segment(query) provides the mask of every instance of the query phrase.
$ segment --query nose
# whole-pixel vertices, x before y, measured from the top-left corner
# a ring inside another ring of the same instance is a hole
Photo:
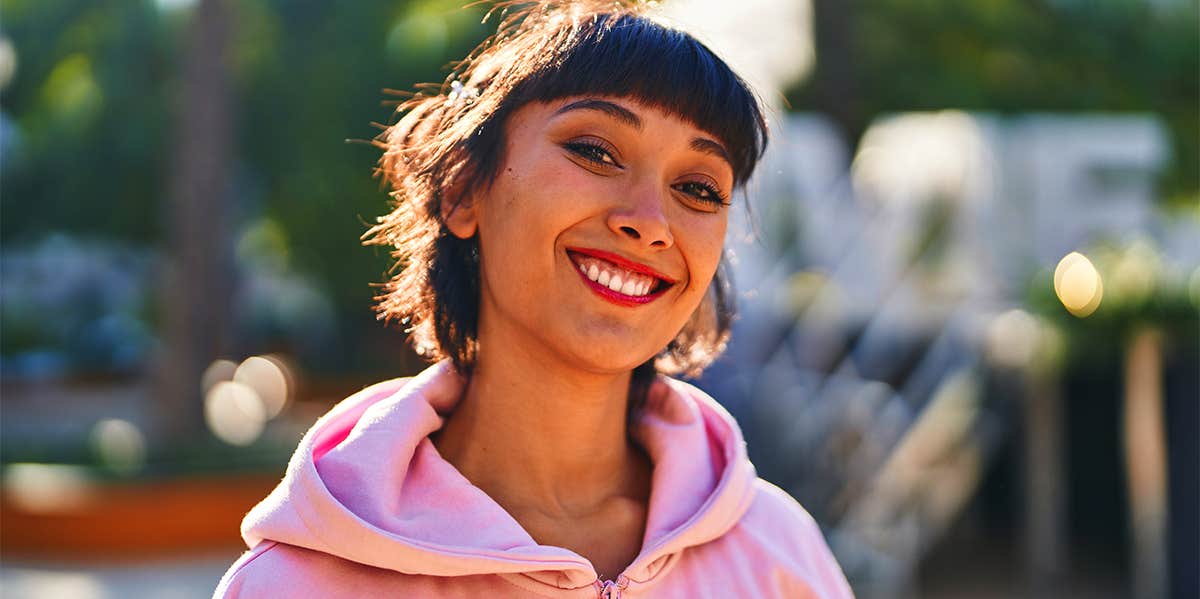
[[[641,185],[631,189],[628,195],[629,200],[613,208],[607,216],[608,227],[620,237],[633,241],[639,246],[651,249],[665,249],[673,246],[673,238],[668,220],[664,210],[664,198],[662,193],[649,185]]]

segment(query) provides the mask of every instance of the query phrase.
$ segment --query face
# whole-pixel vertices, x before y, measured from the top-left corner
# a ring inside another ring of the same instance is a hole
[[[734,175],[725,149],[713,136],[680,119],[626,98],[576,97],[549,103],[530,104],[515,112],[506,124],[503,160],[492,185],[468,198],[446,217],[450,231],[463,238],[479,233],[481,293],[479,331],[480,355],[516,347],[593,372],[626,372],[659,352],[676,336],[703,299],[720,260]]]

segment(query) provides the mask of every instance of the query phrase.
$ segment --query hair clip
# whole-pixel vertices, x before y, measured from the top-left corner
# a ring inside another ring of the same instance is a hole
[[[447,100],[450,104],[456,104],[460,101],[471,102],[478,98],[479,94],[478,89],[471,87],[465,87],[460,81],[456,80],[450,83],[451,91],[448,95]]]

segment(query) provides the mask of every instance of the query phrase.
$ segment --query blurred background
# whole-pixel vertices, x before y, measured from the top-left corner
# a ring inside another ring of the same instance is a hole
[[[727,240],[741,312],[728,353],[697,382],[739,417],[759,474],[790,491],[818,519],[859,597],[1200,597],[1200,9],[1193,0],[666,0],[661,11],[711,45],[753,83],[771,109],[772,143]],[[420,370],[402,332],[378,324],[369,304],[389,265],[386,253],[359,244],[368,222],[386,211],[386,197],[371,172],[379,152],[368,143],[392,116],[393,90],[443,79],[446,67],[491,32],[482,7],[460,9],[463,0],[360,0],[350,3],[267,0],[0,0],[0,587],[6,597],[207,597],[240,550],[239,517],[274,485],[302,432],[332,404],[366,384]]]

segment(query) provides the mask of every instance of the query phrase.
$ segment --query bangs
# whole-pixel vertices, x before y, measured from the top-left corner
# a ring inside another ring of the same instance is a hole
[[[725,145],[733,164],[735,183],[740,186],[749,178],[766,146],[766,124],[757,100],[744,81],[707,47],[686,33],[667,27],[638,14],[596,14],[573,24],[563,36],[551,36],[549,47],[540,48],[526,77],[515,83],[505,103],[513,107],[533,101],[545,102],[575,96],[591,95],[628,97],[683,119],[715,137]]]

